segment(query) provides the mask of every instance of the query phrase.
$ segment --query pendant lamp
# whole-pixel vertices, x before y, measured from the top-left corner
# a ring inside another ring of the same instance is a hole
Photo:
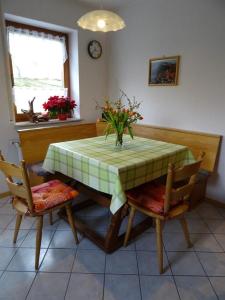
[[[126,26],[124,21],[120,16],[113,12],[108,10],[104,10],[100,9],[102,10],[94,10],[87,13],[80,18],[77,22],[78,26],[79,26],[84,29],[86,29],[92,31],[98,31],[102,32],[117,31],[122,29]]]

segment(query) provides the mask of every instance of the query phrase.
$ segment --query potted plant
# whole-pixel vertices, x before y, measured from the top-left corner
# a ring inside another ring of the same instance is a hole
[[[74,100],[69,97],[52,96],[48,98],[48,101],[43,104],[43,108],[48,112],[50,118],[54,118],[58,117],[59,120],[65,120],[68,118],[66,117],[71,117],[71,112],[77,105]]]

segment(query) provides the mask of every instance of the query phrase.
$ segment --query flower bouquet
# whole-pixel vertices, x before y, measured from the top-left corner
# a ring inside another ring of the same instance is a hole
[[[115,131],[116,137],[116,146],[123,146],[123,135],[126,129],[133,140],[132,124],[138,122],[136,121],[144,119],[137,111],[141,103],[136,101],[134,97],[133,101],[129,99],[125,93],[121,90],[121,97],[117,100],[113,102],[109,100],[105,100],[104,106],[96,106],[102,109],[102,115],[103,119],[107,122],[107,126],[105,131],[106,137],[111,133]],[[127,102],[127,106],[125,103],[123,102]]]
[[[47,102],[43,103],[43,109],[44,107],[45,111],[48,111],[49,117],[52,118],[58,117],[61,120],[65,120],[68,118],[66,117],[71,117],[71,112],[77,105],[75,101],[69,97],[68,97],[53,96],[49,97]]]

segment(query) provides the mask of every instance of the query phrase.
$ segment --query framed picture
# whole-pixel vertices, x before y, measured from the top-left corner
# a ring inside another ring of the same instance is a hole
[[[178,84],[178,80],[179,66],[180,56],[170,56],[172,57],[167,57],[150,59],[149,64],[149,77],[148,84],[151,86],[174,86]]]

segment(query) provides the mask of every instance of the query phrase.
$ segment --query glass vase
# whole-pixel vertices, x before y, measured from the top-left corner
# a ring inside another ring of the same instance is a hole
[[[125,132],[116,132],[116,144],[115,142],[116,147],[121,148],[122,148],[123,144],[123,133]]]

